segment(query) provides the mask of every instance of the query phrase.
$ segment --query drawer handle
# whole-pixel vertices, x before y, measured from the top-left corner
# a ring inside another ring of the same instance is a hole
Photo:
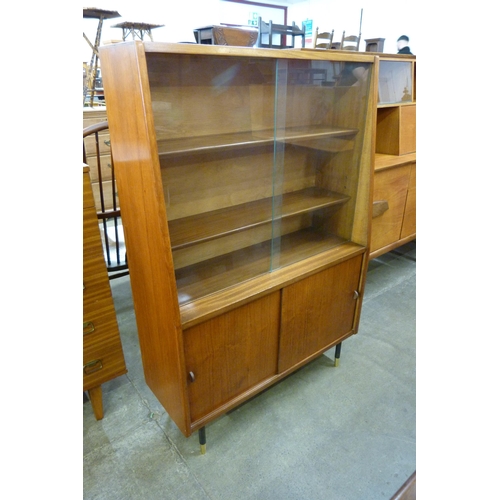
[[[379,200],[373,202],[373,207],[372,218],[375,218],[380,216],[384,213],[389,209],[389,204],[387,200]]]
[[[85,335],[91,333],[95,331],[95,327],[93,323],[94,322],[83,322],[83,334]]]
[[[102,369],[103,368],[103,364],[101,360],[97,358],[97,360],[90,361],[90,362],[84,365],[83,370],[86,375],[91,374],[96,372]]]
[[[355,290],[353,295],[353,299],[356,300],[360,299],[359,298],[359,292],[356,290]]]
[[[195,378],[195,374],[191,371],[189,373],[189,378],[191,382],[194,382],[196,377]]]

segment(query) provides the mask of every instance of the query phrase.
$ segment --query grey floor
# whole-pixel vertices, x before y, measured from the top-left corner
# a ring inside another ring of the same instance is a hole
[[[128,371],[125,375],[103,385],[104,419],[96,422],[90,404],[84,396],[83,413],[83,499],[264,500],[366,500],[389,499],[416,469],[416,243],[412,242],[370,262],[359,333],[343,342],[340,367],[333,368],[334,349],[330,351],[278,384],[207,426],[207,454],[200,455],[197,433],[186,439],[175,426],[144,382],[132,301],[128,277],[112,280],[112,288]]]

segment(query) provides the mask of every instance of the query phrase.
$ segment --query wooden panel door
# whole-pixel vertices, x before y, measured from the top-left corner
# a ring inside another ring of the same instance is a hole
[[[374,203],[380,202],[386,204],[387,210],[378,215],[374,215],[372,223],[371,245],[370,250],[372,252],[400,240],[401,229],[403,220],[409,180],[410,174],[410,165],[403,165],[403,166],[377,171],[375,172],[374,181],[374,192],[373,197]]]
[[[401,234],[401,239],[409,237],[416,234],[416,162],[411,167],[410,177],[406,201],[405,210]]]
[[[266,379],[277,373],[280,299],[280,291],[276,292],[188,329],[184,333],[185,353],[192,423]]]
[[[302,280],[283,289],[279,365],[280,373],[303,361],[339,341],[353,329],[362,260],[362,256],[358,256]]]

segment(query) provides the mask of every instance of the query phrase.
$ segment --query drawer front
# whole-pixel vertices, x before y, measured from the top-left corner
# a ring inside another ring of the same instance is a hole
[[[372,219],[371,252],[375,251],[399,240],[403,221],[411,167],[410,165],[405,165],[375,172],[374,181],[374,192],[373,196],[374,206],[374,218]],[[377,207],[383,207],[380,211]]]
[[[86,128],[90,126],[107,120],[106,108],[102,107],[98,108],[83,108],[83,128]]]
[[[107,297],[103,297],[97,300],[84,300],[83,315],[83,321],[84,327],[83,334],[86,335],[86,332],[90,333],[92,331],[100,333],[115,330],[118,336],[118,329],[116,315],[113,302],[110,295]],[[89,323],[88,327],[84,326]]]
[[[111,379],[126,373],[126,367],[121,343],[115,319],[115,327],[107,326],[104,323],[98,324],[94,332],[83,335],[83,389],[84,391],[97,386]],[[109,325],[113,323],[111,319],[107,319]]]

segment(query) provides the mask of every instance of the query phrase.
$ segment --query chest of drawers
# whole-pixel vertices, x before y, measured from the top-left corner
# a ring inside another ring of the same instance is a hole
[[[83,171],[83,390],[88,392],[96,419],[103,419],[102,390],[100,385],[127,372],[110,285],[104,260],[101,240],[92,192],[89,174],[89,167],[84,164]]]

